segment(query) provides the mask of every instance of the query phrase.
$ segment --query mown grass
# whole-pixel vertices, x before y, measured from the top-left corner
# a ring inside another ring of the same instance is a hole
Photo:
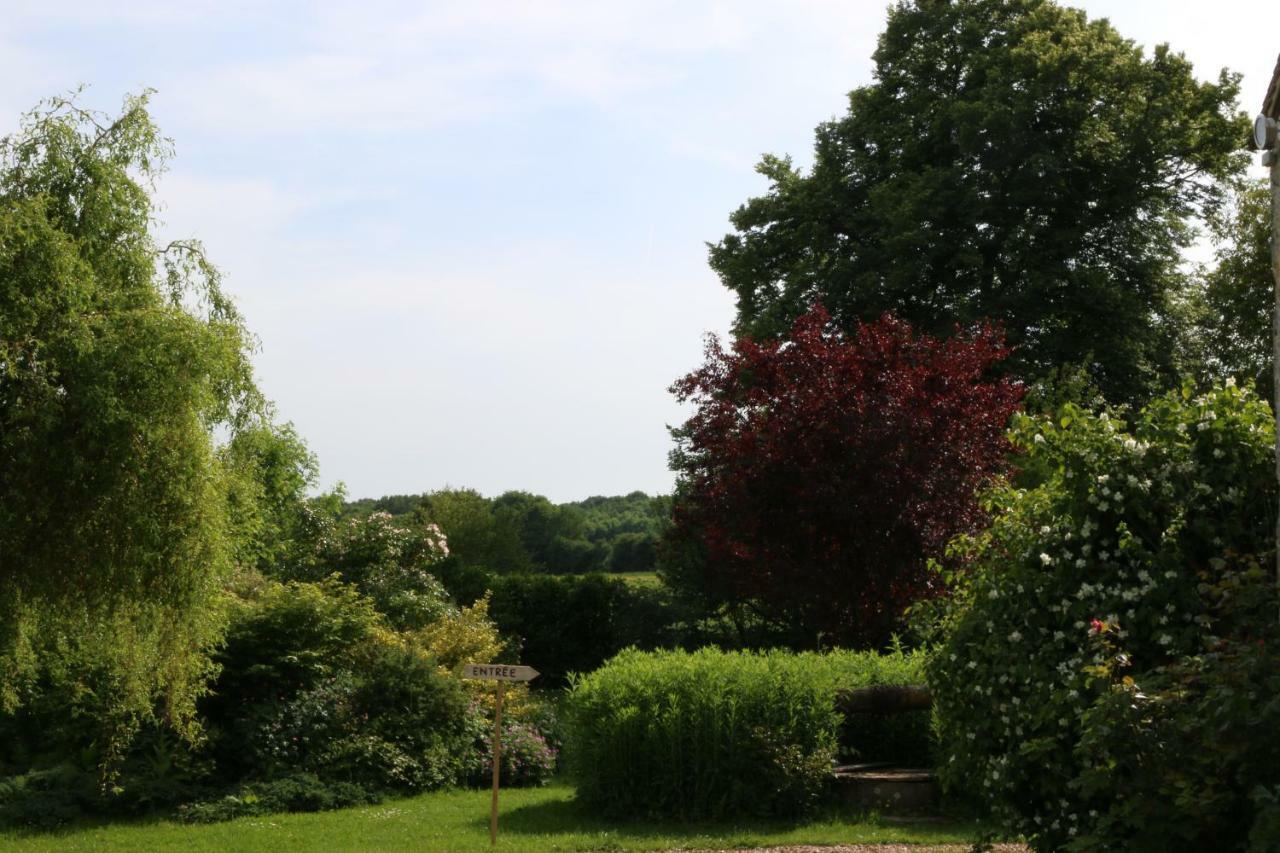
[[[0,832],[0,849],[11,851],[266,851],[273,853],[298,850],[334,851],[399,850],[432,851],[479,851],[489,849],[488,824],[489,792],[465,790],[432,793],[367,807],[316,814],[291,814],[249,818],[213,825],[188,825],[162,821],[114,824],[38,833]],[[955,822],[891,822],[834,808],[801,822],[733,821],[697,824],[610,822],[589,813],[573,800],[573,787],[560,782],[547,788],[503,791],[498,849],[513,851],[543,851],[702,850],[790,844],[897,843],[970,843],[976,836],[976,827]]]
[[[637,587],[658,587],[662,585],[662,581],[659,575],[655,572],[624,572],[622,573],[615,573],[610,576],[619,578],[629,585]]]

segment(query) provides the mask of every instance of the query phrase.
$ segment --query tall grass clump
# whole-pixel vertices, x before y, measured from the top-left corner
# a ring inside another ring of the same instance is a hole
[[[589,807],[614,816],[656,816],[689,819],[738,815],[792,815],[806,812],[821,800],[839,751],[841,717],[834,708],[837,689],[875,683],[905,683],[919,680],[920,664],[916,656],[899,653],[882,661],[870,653],[724,652],[709,648],[694,652],[625,650],[596,672],[573,678],[567,705],[569,763],[579,783],[578,798]]]

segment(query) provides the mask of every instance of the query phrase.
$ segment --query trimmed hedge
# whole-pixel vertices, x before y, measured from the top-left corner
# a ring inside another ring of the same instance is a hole
[[[645,653],[630,648],[590,675],[574,677],[566,703],[569,764],[578,782],[578,798],[589,807],[614,816],[710,818],[728,815],[795,815],[809,810],[821,800],[840,749],[841,716],[835,711],[836,690],[880,683],[917,683],[922,680],[922,655],[897,652],[882,656],[871,653],[726,652],[707,648],[694,652],[674,651]],[[928,752],[928,728],[916,718],[897,722],[896,742],[920,755]],[[856,751],[891,758],[865,738],[886,736],[881,724],[853,731]]]
[[[620,579],[598,574],[575,576],[527,575],[492,576],[488,581],[492,592],[489,614],[503,635],[520,639],[519,660],[540,670],[539,687],[565,684],[569,673],[592,671],[626,647],[654,648],[676,644],[682,610],[673,602],[669,591],[660,587],[634,587]]]

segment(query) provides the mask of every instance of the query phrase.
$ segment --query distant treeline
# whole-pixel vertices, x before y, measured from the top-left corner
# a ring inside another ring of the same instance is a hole
[[[341,513],[345,517],[357,517],[383,511],[395,517],[412,515],[417,521],[437,523],[447,537],[450,554],[463,564],[497,573],[527,573],[578,574],[590,572],[645,572],[655,570],[657,542],[670,511],[670,496],[652,497],[639,490],[623,496],[594,496],[578,502],[554,504],[546,497],[522,491],[510,491],[491,499],[472,489],[446,489],[417,495],[391,495],[346,502]]]

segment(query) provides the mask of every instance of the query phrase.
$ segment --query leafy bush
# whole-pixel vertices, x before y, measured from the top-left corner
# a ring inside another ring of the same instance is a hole
[[[523,711],[519,719],[534,728],[547,744],[558,755],[563,751],[566,738],[565,723],[560,709],[564,702],[565,693],[561,691],[540,691],[532,694],[533,701],[527,710]]]
[[[267,778],[302,770],[328,780],[352,781],[371,789],[423,790],[458,783],[471,745],[467,727],[469,699],[458,681],[441,672],[429,651],[411,635],[388,631],[370,599],[333,577],[318,583],[267,583],[235,600],[227,643],[220,656],[223,669],[206,704],[215,756],[225,779]],[[448,642],[441,634],[427,634],[437,650],[465,654],[477,644],[462,642],[483,627],[483,610],[473,619],[454,613],[468,631]],[[481,646],[497,642],[491,626],[478,635]]]
[[[100,806],[101,797],[94,774],[68,764],[63,764],[51,768],[32,771],[0,780],[0,824],[50,828],[69,824],[81,819]]]
[[[195,823],[217,822],[247,816],[289,811],[298,812],[316,812],[379,802],[379,796],[358,785],[347,782],[327,782],[310,773],[297,773],[269,781],[248,783],[235,792],[216,799],[198,802],[184,806],[178,813],[183,820]]]
[[[354,697],[356,687],[354,679],[349,672],[344,671],[309,688],[273,704],[247,733],[240,746],[251,759],[252,774],[261,778],[270,778],[288,773],[292,769],[318,770],[334,743],[356,736]]]
[[[566,707],[570,763],[579,783],[578,796],[590,807],[615,815],[697,818],[734,814],[797,814],[814,806],[827,782],[836,756],[840,718],[835,709],[835,690],[883,680],[917,681],[920,675],[919,656],[898,654],[882,668],[869,653],[814,654],[723,652],[705,648],[696,652],[645,652],[626,650],[596,672],[574,678]]]
[[[447,612],[451,604],[447,591],[432,572],[436,564],[448,556],[448,544],[438,526],[394,519],[386,512],[376,512],[368,516],[352,518],[336,525],[327,523],[307,552],[295,555],[281,570],[285,576],[297,580],[316,581],[335,573],[344,581],[372,600],[377,610],[398,630],[423,627]]]
[[[1253,822],[1269,815],[1265,792],[1278,781],[1272,735],[1280,710],[1262,698],[1277,695],[1277,663],[1266,639],[1274,636],[1274,605],[1242,608],[1271,585],[1263,572],[1235,571],[1231,565],[1271,551],[1275,503],[1272,414],[1253,394],[1230,386],[1195,398],[1187,391],[1156,400],[1127,425],[1066,406],[1057,422],[1022,417],[1013,430],[1029,488],[1001,487],[986,498],[998,515],[989,532],[959,544],[971,565],[946,616],[946,640],[928,667],[944,746],[944,783],[981,794],[1012,832],[1024,834],[1035,849],[1229,849],[1242,846]],[[1224,596],[1241,607],[1231,617],[1215,602]]]
[[[284,584],[268,582],[233,599],[225,642],[216,659],[221,668],[214,692],[232,695],[237,703],[265,695],[275,696],[309,686],[330,675],[351,661],[353,650],[372,635],[380,620],[371,602],[352,587],[331,576],[315,583],[288,582]]]
[[[501,749],[500,783],[505,787],[529,787],[545,785],[550,780],[556,769],[557,751],[535,725],[521,722],[509,722],[504,718]],[[468,780],[472,785],[485,786],[490,784],[493,765],[492,756],[492,722],[484,727],[483,736],[477,739],[475,759]]]
[[[47,750],[35,760],[19,761],[14,767],[32,768],[0,780],[0,825],[21,825],[50,828],[102,816],[133,816],[168,810],[210,791],[210,762],[195,746],[159,722],[144,723],[112,769],[109,784],[105,784],[95,763],[99,754],[96,743],[76,748],[73,742],[59,739],[47,745]],[[0,739],[6,732],[0,727]]]
[[[492,717],[496,694],[492,682],[461,679],[461,668],[466,663],[514,662],[515,656],[510,644],[501,637],[497,627],[488,615],[490,597],[487,593],[471,605],[454,609],[425,628],[407,635],[408,643],[435,660],[441,673],[457,677],[464,689]],[[506,686],[504,703],[508,717],[513,720],[522,719],[538,707],[538,703],[532,699],[528,684],[511,684]]]
[[[104,794],[99,805],[101,811],[134,816],[169,810],[184,802],[188,802],[206,793],[210,789],[212,764],[202,750],[183,740],[164,728],[152,724],[143,727],[122,761],[119,772],[110,791]]]
[[[1274,736],[1280,721],[1280,657],[1273,652],[1280,637],[1275,615],[1280,604],[1271,568],[1248,558],[1232,562],[1215,578],[1203,571],[1199,590],[1205,605],[1204,636],[1200,652],[1180,657],[1144,673],[1132,672],[1131,644],[1109,626],[1094,638],[1106,661],[1092,672],[1103,694],[1085,714],[1078,750],[1082,770],[1076,781],[1080,795],[1111,799],[1111,805],[1083,830],[1077,846],[1145,851],[1196,849],[1271,851],[1280,849],[1280,806],[1273,795],[1280,789],[1280,744]]]
[[[471,743],[470,704],[458,681],[439,673],[433,661],[413,649],[374,643],[362,649],[355,666],[278,705],[246,742],[247,751],[259,757],[260,769],[267,777],[299,769],[312,772],[324,779],[354,782],[372,790],[427,790],[460,782]]]
[[[497,663],[507,651],[496,626],[489,616],[490,598],[487,594],[469,606],[452,610],[414,634],[414,639],[438,664],[443,672],[453,673],[466,663]]]
[[[356,677],[355,706],[363,731],[395,748],[396,752],[404,757],[404,767],[390,772],[374,768],[369,780],[376,783],[380,775],[388,787],[424,789],[456,784],[460,777],[464,754],[469,744],[467,723],[470,703],[458,680],[439,674],[434,661],[415,650],[376,646],[359,664]]]
[[[216,658],[222,669],[200,706],[210,730],[211,749],[225,777],[236,780],[252,773],[269,757],[245,746],[259,742],[258,732],[276,716],[282,704],[328,680],[352,664],[355,649],[372,638],[380,620],[370,601],[333,577],[317,583],[286,583],[245,581],[240,594],[231,600],[229,625],[225,643]]]
[[[164,704],[160,697],[153,697],[156,704],[150,719],[114,712],[122,692],[129,692],[140,685],[135,679],[120,679],[118,664],[108,663],[111,658],[128,653],[129,643],[113,647],[116,631],[104,631],[91,639],[85,635],[66,635],[49,625],[49,632],[40,637],[41,650],[32,691],[22,705],[9,711],[0,710],[0,776],[45,770],[60,765],[74,765],[97,777],[96,787],[108,792],[118,785],[123,762],[141,733],[159,726],[173,729],[171,723],[163,721]],[[200,730],[193,719],[173,734],[186,740],[188,748]],[[127,630],[127,626],[117,625],[118,630]]]

